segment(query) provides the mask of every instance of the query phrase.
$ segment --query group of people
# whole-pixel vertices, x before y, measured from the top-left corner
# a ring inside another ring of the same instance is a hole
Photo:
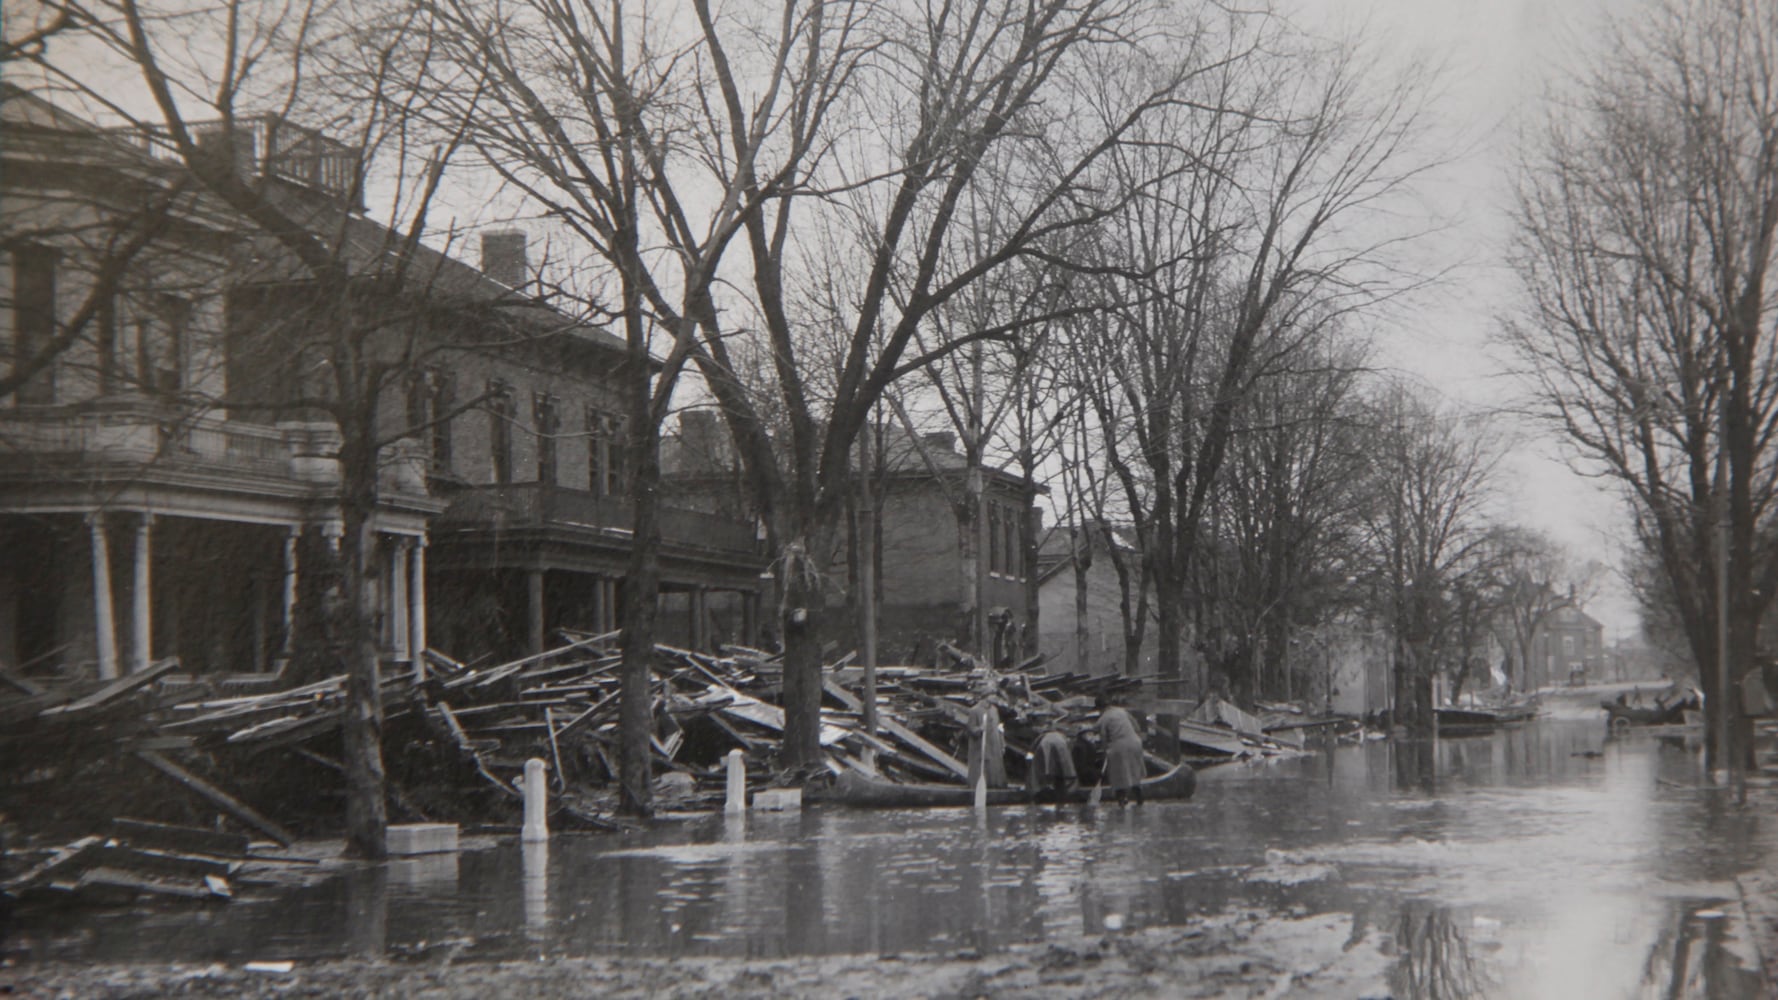
[[[1095,725],[1074,727],[1074,740],[1061,719],[1052,719],[1043,727],[1031,751],[1028,786],[1038,801],[1063,801],[1072,790],[1085,787],[1108,789],[1121,807],[1133,797],[1138,805],[1142,804],[1141,782],[1144,775],[1144,754],[1141,730],[1130,711],[1102,696],[1095,703],[1099,716]],[[985,689],[970,712],[968,731],[969,787],[974,787],[984,776],[989,787],[1003,787],[1007,784],[1003,735],[998,709]]]

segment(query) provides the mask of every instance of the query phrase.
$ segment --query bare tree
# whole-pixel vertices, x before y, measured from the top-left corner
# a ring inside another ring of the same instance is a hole
[[[1324,322],[1373,305],[1417,281],[1387,263],[1399,233],[1359,238],[1362,218],[1404,192],[1425,163],[1414,161],[1411,143],[1421,127],[1423,97],[1407,79],[1373,94],[1368,68],[1350,48],[1316,48],[1274,22],[1235,22],[1208,59],[1215,69],[1193,78],[1193,98],[1148,123],[1147,142],[1121,150],[1106,183],[1142,186],[1123,218],[1101,230],[1101,263],[1116,272],[1115,319],[1093,351],[1113,359],[1123,377],[1104,384],[1123,399],[1114,412],[1107,397],[1093,396],[1101,425],[1120,427],[1120,437],[1107,439],[1111,467],[1140,533],[1142,555],[1155,588],[1162,687],[1180,688],[1184,637],[1195,599],[1196,564],[1212,542],[1208,522],[1248,395]]]
[[[218,398],[192,399],[194,405],[268,414],[301,412],[324,420],[338,432],[339,566],[321,616],[327,657],[347,678],[348,706],[344,727],[348,846],[357,855],[375,858],[385,854],[386,813],[378,665],[372,607],[376,519],[386,466],[402,439],[418,432],[394,400],[405,393],[411,373],[440,347],[438,331],[486,325],[496,330],[494,295],[452,284],[452,264],[423,241],[439,237],[429,214],[458,137],[421,135],[407,61],[427,58],[432,24],[412,11],[342,9],[320,1],[293,5],[230,0],[170,17],[130,0],[64,6],[80,29],[81,46],[40,62],[51,86],[110,112],[144,147],[178,166],[204,196],[230,214],[240,239],[255,247],[258,269],[231,271],[239,314],[256,322],[238,346],[276,371],[254,370],[244,362]],[[94,53],[135,75],[144,93],[129,99],[95,85]],[[372,189],[386,196],[398,229],[376,225],[362,216],[363,201]],[[309,367],[309,376],[285,378],[298,361]]]
[[[773,380],[768,387],[738,382],[726,326],[712,316],[702,326],[701,370],[729,419],[775,547],[785,641],[786,763],[797,767],[818,761],[820,566],[809,554],[826,551],[846,488],[851,441],[890,382],[976,340],[1006,336],[1000,324],[920,348],[913,340],[937,307],[1016,259],[1034,254],[1049,239],[1103,217],[1102,197],[1082,183],[1088,169],[1173,91],[1171,78],[1099,115],[1074,114],[1073,86],[1131,48],[1131,39],[1145,30],[1146,8],[1119,0],[1048,0],[1037,4],[988,3],[969,7],[875,8],[870,55],[848,87],[848,107],[826,124],[842,147],[824,160],[820,185],[844,201],[782,197],[745,219],[752,270],[749,299],[769,351]],[[832,391],[814,397],[802,326],[785,279],[808,251],[837,244],[795,239],[799,211],[870,235],[861,245],[864,279],[850,305]],[[978,241],[961,209],[986,184],[1008,205],[991,239]],[[759,413],[781,411],[790,430],[782,440],[764,436]],[[1007,146],[1042,154],[1040,159],[989,153]],[[1025,167],[1018,174],[987,170],[989,162]]]
[[[1778,18],[1766,0],[1706,4],[1654,3],[1614,22],[1583,71],[1552,108],[1521,174],[1514,264],[1525,289],[1525,306],[1505,323],[1506,340],[1522,359],[1539,413],[1566,435],[1584,469],[1620,483],[1633,511],[1638,539],[1658,564],[1701,677],[1711,725],[1740,717],[1732,680],[1751,666],[1762,618],[1778,586],[1778,467],[1771,444],[1778,421],[1778,299]],[[1750,752],[1743,720],[1730,758]],[[1712,743],[1710,761],[1721,767],[1723,748]]]
[[[1369,580],[1378,596],[1380,617],[1394,635],[1393,721],[1417,737],[1433,734],[1433,677],[1448,649],[1465,577],[1472,572],[1488,537],[1486,514],[1490,499],[1490,480],[1499,448],[1478,419],[1443,410],[1398,387],[1387,389],[1375,403],[1371,475],[1367,481],[1368,507],[1363,517],[1370,558]]]

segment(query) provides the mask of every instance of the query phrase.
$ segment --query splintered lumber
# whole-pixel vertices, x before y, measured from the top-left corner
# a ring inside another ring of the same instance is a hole
[[[164,775],[192,790],[225,812],[287,847],[295,841],[295,837],[278,825],[243,803],[159,754],[151,751],[139,751],[136,756]]]
[[[925,755],[956,776],[967,779],[969,773],[967,766],[920,736],[886,713],[879,712],[878,728],[894,736],[909,746]],[[823,690],[838,700],[850,710],[856,712],[862,711],[862,701],[831,681],[823,679]]]
[[[117,837],[134,845],[195,852],[217,856],[247,856],[251,838],[243,834],[120,817],[112,821],[112,828]]]
[[[216,897],[226,898],[230,896],[226,880],[216,876],[206,876],[201,879],[191,881],[149,876],[116,868],[101,866],[86,871],[76,884],[77,888],[103,887],[184,898],[201,899]]]
[[[24,890],[47,881],[59,873],[84,864],[103,847],[104,837],[88,836],[72,842],[57,850],[47,859],[16,877],[4,883],[3,890],[7,895],[14,896]]]
[[[166,658],[138,672],[131,673],[117,679],[95,691],[68,704],[46,709],[38,715],[43,719],[70,719],[93,712],[153,682],[176,668],[180,664],[176,658]]]
[[[10,685],[27,696],[36,696],[45,694],[46,690],[42,686],[7,669],[0,667],[0,681]]]

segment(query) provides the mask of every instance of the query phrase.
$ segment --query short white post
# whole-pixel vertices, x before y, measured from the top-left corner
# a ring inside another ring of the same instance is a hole
[[[524,819],[521,837],[522,842],[536,842],[547,841],[549,837],[547,822],[547,787],[545,775],[546,765],[541,759],[533,758],[526,761],[523,787]]]
[[[746,768],[743,751],[738,748],[727,753],[727,778],[725,812],[732,814],[746,812]]]
[[[522,843],[523,882],[522,887],[525,926],[529,932],[538,930],[549,924],[548,881],[548,840]]]
[[[985,771],[978,778],[974,790],[974,807],[978,810],[985,810],[987,806],[987,783]]]

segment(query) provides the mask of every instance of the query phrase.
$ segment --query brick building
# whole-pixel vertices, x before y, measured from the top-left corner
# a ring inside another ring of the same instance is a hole
[[[0,664],[113,674],[173,655],[190,671],[272,670],[292,652],[313,560],[338,547],[340,431],[296,403],[323,364],[279,323],[314,293],[278,249],[197,188],[152,137],[107,131],[20,90],[0,91],[0,378],[48,360],[0,401]],[[629,515],[616,443],[622,342],[554,310],[522,304],[526,274],[522,236],[489,233],[482,245],[491,274],[424,247],[404,258],[412,270],[396,285],[376,269],[403,237],[345,200],[357,171],[357,152],[298,126],[266,117],[238,124],[236,164],[283,207],[341,235],[355,295],[395,297],[413,317],[407,337],[372,349],[393,374],[376,400],[376,424],[387,431],[379,462],[371,599],[385,657],[406,662],[428,644],[460,656],[535,649],[556,626],[604,629],[616,622],[615,588],[629,551]],[[666,512],[663,571],[666,588],[691,596],[723,588],[753,607],[760,561],[750,527],[701,514]],[[134,233],[152,234],[138,253],[120,257],[114,250]]]
[[[970,525],[958,516],[969,470],[952,434],[934,432],[918,439],[894,434],[880,449],[878,541],[879,662],[890,663],[928,659],[935,641],[949,640],[971,645],[971,557]],[[1033,504],[1038,489],[1018,475],[987,469],[983,475],[988,511],[982,546],[986,560],[985,604],[991,609],[1005,609],[1012,642],[1026,625],[1026,584],[1036,568],[1026,554],[1025,525],[1039,530],[1041,516]],[[726,430],[713,412],[692,410],[682,413],[678,432],[663,443],[663,464],[673,496],[698,508],[736,518],[755,519]],[[828,557],[829,606],[845,606],[856,580],[856,519],[848,517]],[[857,641],[850,615],[829,615],[831,638],[848,648]]]

